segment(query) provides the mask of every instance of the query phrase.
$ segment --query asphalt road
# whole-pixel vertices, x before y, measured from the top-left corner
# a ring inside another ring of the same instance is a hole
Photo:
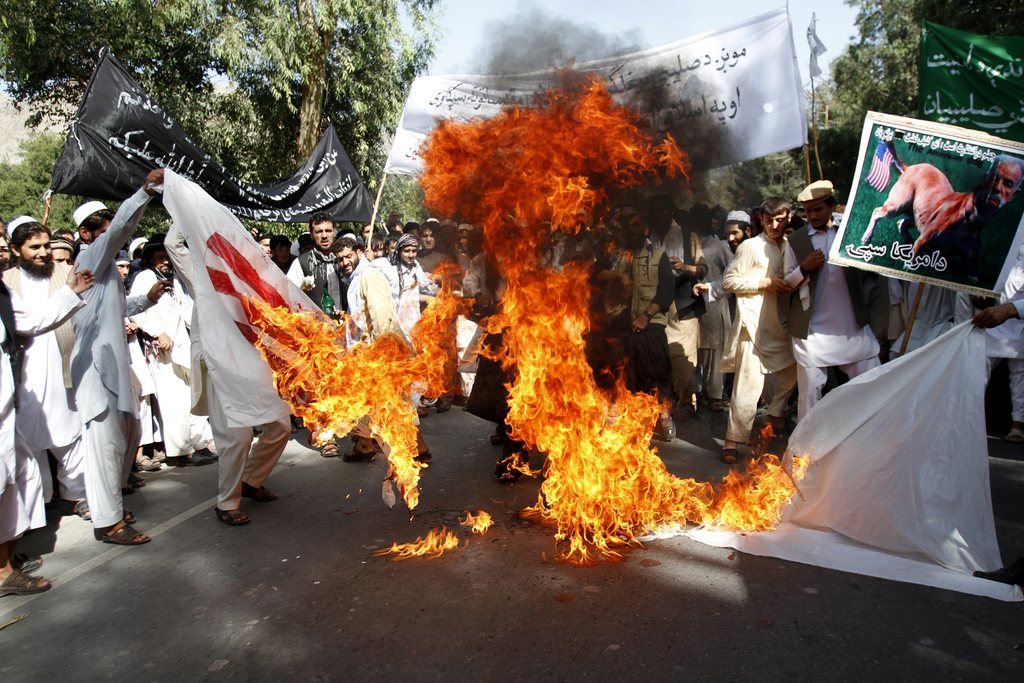
[[[216,466],[147,473],[147,486],[125,500],[154,541],[142,547],[120,548],[95,542],[89,526],[63,509],[52,509],[52,525],[28,535],[21,548],[44,554],[43,574],[55,582],[52,591],[28,597],[0,599],[0,626],[23,617],[0,631],[0,679],[6,683],[63,679],[155,681],[202,680],[702,680],[1020,680],[1024,665],[1024,606],[707,547],[684,538],[657,541],[627,554],[625,561],[583,568],[558,562],[550,528],[519,520],[515,512],[535,501],[539,483],[528,479],[508,488],[495,482],[490,474],[498,450],[488,443],[489,424],[456,409],[422,421],[435,457],[423,480],[421,503],[412,519],[404,509],[385,510],[379,496],[384,464],[323,460],[296,435],[267,485],[281,496],[272,503],[242,502],[253,523],[231,528],[215,520]],[[1024,447],[992,438],[990,444],[993,501],[1004,560],[1024,555]],[[702,414],[679,425],[681,438],[661,451],[673,473],[717,480],[726,471],[714,456],[725,422],[721,414]],[[374,556],[373,550],[411,540],[442,523],[453,527],[466,509],[490,511],[496,522],[490,531],[440,558],[396,562]]]

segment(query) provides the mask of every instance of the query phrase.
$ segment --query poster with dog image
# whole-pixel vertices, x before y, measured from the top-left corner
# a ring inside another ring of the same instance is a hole
[[[1024,144],[949,125],[869,112],[863,129],[855,177],[842,223],[829,255],[830,262],[878,272],[899,279],[925,282],[984,296],[996,296],[1002,289],[1024,236],[1020,229],[1024,220],[1024,197],[1020,196],[1024,172]]]

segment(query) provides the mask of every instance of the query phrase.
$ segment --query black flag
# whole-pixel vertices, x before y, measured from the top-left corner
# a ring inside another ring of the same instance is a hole
[[[265,185],[250,185],[231,175],[214,162],[142,88],[108,49],[104,49],[69,130],[67,140],[52,173],[51,188],[54,192],[121,201],[139,188],[150,169],[167,167],[195,182],[240,217],[273,222],[306,222],[314,212],[325,211],[338,221],[368,222],[371,217],[372,204],[364,186],[331,125],[327,128],[310,157],[291,179]]]

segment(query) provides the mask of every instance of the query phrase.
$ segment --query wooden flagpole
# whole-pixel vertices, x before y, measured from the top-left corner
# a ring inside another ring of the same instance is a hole
[[[922,298],[925,284],[919,282],[918,287],[912,307],[910,312],[907,326],[903,334],[903,338],[899,350],[899,355],[903,356],[905,352],[913,329],[917,314]]]
[[[50,209],[51,205],[52,191],[48,189],[44,194],[44,207],[42,215],[41,224],[45,226],[47,224],[48,216]]]
[[[381,200],[384,186],[386,182],[387,174],[385,170],[382,174],[375,200],[371,217],[370,224],[372,227],[375,223],[375,221],[378,214],[379,204]]]

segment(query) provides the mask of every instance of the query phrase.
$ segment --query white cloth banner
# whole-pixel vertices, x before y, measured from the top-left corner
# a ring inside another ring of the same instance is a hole
[[[784,7],[721,30],[705,33],[668,45],[618,57],[582,63],[574,69],[599,75],[617,101],[625,105],[649,87],[662,88],[666,104],[648,122],[654,131],[682,131],[702,125],[720,126],[722,135],[714,163],[722,166],[801,146],[807,141],[804,101],[789,17]],[[493,117],[506,105],[528,105],[534,96],[559,83],[556,73],[549,71],[514,76],[448,75],[418,77],[412,85],[385,168],[388,173],[419,174],[423,167],[416,150],[441,120],[465,121]],[[677,143],[686,151],[688,140],[677,136]]]
[[[788,453],[810,457],[811,465],[777,531],[746,534],[699,529],[688,535],[705,543],[867,575],[946,588],[1006,600],[1024,600],[1020,588],[971,576],[975,570],[992,571],[1002,567],[992,510],[984,410],[986,335],[966,322],[918,350],[864,374],[829,393],[800,423],[789,440]]]
[[[286,306],[292,311],[305,310],[315,312],[319,310],[269,258],[234,214],[207,194],[201,187],[166,168],[162,203],[187,241],[193,273],[193,296],[198,319],[203,357],[229,426],[236,427],[259,425],[278,420],[291,412],[278,395],[269,366],[251,341],[258,335],[250,325],[242,305],[242,297],[257,298],[271,305]]]

